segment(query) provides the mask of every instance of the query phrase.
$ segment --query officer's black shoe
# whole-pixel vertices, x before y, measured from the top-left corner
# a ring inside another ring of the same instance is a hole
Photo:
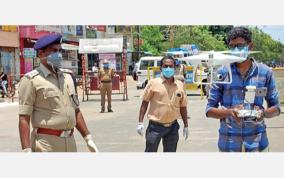
[[[104,112],[103,108],[100,112],[100,113],[104,113]]]
[[[113,112],[113,110],[112,109],[108,109],[108,112]]]

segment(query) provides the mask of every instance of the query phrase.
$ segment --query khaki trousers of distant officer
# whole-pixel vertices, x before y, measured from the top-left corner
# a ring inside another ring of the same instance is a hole
[[[31,142],[32,146],[31,147],[33,152],[77,152],[76,143],[73,135],[70,137],[65,138],[52,135],[42,134],[37,134],[34,129],[33,132],[31,134]]]
[[[101,95],[101,107],[103,111],[105,108],[105,97],[107,93],[108,105],[108,109],[111,109],[111,102],[112,88],[112,84],[111,82],[109,83],[101,83],[100,93]]]

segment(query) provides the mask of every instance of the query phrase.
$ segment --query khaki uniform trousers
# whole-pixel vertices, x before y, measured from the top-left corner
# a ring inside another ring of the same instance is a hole
[[[103,111],[105,108],[105,97],[107,93],[108,105],[108,109],[111,109],[111,102],[112,88],[112,84],[111,82],[109,83],[101,83],[100,91],[101,97],[101,107]]]
[[[64,137],[60,137],[52,135],[42,134],[37,134],[34,129],[31,134],[31,141],[32,147],[31,145],[32,151],[33,152],[77,152],[76,143],[74,137],[74,135],[71,136],[66,138]]]

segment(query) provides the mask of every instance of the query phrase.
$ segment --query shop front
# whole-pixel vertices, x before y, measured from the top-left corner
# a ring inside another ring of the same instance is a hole
[[[37,26],[31,25],[29,26],[19,26],[20,38],[20,49],[21,53],[20,58],[20,74],[22,75],[28,72],[29,72],[39,65],[39,60],[36,55],[36,51],[34,51],[33,47],[36,41],[43,36],[54,33],[59,33],[60,27],[61,26]]]
[[[2,68],[5,74],[6,73],[8,75],[16,75],[17,71],[17,61],[18,57],[19,39],[19,33],[17,32],[0,31],[0,68]]]

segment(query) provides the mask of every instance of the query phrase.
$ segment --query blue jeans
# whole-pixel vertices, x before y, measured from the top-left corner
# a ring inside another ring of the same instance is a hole
[[[157,152],[161,139],[164,139],[162,140],[163,144],[163,152],[176,152],[178,140],[179,140],[179,135],[178,131],[180,127],[177,121],[176,123],[175,123],[169,127],[165,127],[161,125],[151,123],[150,121],[147,129],[146,132],[146,147],[145,152]]]

